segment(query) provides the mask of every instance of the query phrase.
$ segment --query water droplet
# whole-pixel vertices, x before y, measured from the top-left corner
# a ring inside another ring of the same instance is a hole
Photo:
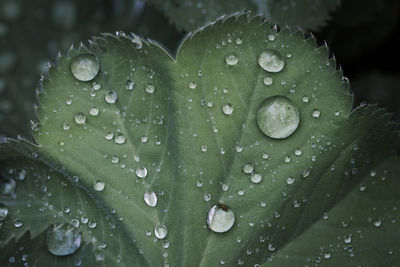
[[[69,124],[65,123],[63,123],[63,127],[62,125],[64,131],[66,131],[70,129],[70,128]]]
[[[83,54],[76,57],[72,60],[71,67],[71,71],[74,77],[79,80],[82,81],[89,81],[95,78],[97,75],[99,71],[99,63],[97,57],[91,54]]]
[[[235,40],[235,42],[238,46],[239,45],[243,43],[243,40],[239,37],[238,36]]]
[[[214,205],[210,210],[208,213],[207,220],[207,224],[209,228],[213,231],[217,233],[222,233],[226,232],[230,230],[234,224],[235,220],[235,216],[233,211],[227,206],[222,204],[218,205]]]
[[[248,174],[252,173],[254,169],[253,165],[249,164],[244,164],[246,165],[243,165],[242,169],[244,173]]]
[[[111,132],[107,132],[105,135],[105,139],[108,140],[112,140],[114,136],[115,135]]]
[[[141,178],[145,178],[147,175],[147,169],[144,167],[140,167],[138,168],[137,168],[135,173],[137,177]]]
[[[93,116],[97,116],[99,113],[99,109],[96,107],[92,107],[89,112],[90,115]]]
[[[263,52],[262,52],[259,57],[258,59],[258,63],[260,67],[269,72],[274,72],[272,73],[280,72],[284,67],[285,62],[284,61],[282,57],[278,52],[271,50],[267,50]]]
[[[78,230],[71,225],[67,224],[59,224],[57,225],[52,225],[47,231],[47,247],[50,253],[57,256],[63,256],[70,255],[77,251],[81,244],[82,239],[81,235]]]
[[[274,244],[270,243],[268,246],[268,250],[270,251],[274,251],[276,248]]]
[[[92,229],[96,227],[97,225],[96,221],[92,220],[91,219],[88,223],[89,228],[93,228]]]
[[[86,120],[86,116],[82,113],[79,113],[75,115],[74,119],[76,124],[81,125],[85,124]]]
[[[262,175],[258,173],[255,173],[251,175],[250,178],[251,182],[255,183],[256,184],[260,183],[262,180]]]
[[[303,102],[306,103],[309,101],[309,98],[306,96],[305,95],[302,99]]]
[[[105,183],[99,180],[98,181],[97,180],[93,186],[93,188],[97,191],[103,191],[105,187]]]
[[[118,97],[117,92],[113,91],[108,91],[110,92],[106,93],[105,98],[106,102],[112,104],[116,102]]]
[[[23,224],[21,220],[19,219],[15,219],[14,222],[14,227],[19,228],[23,226]]]
[[[296,149],[294,152],[295,155],[298,156],[302,155],[302,151],[300,149]]]
[[[0,207],[0,222],[6,219],[6,218],[8,214],[8,209],[3,207]]]
[[[273,82],[273,78],[269,77],[265,77],[263,81],[265,85],[271,85]]]
[[[231,115],[233,113],[233,109],[234,109],[232,104],[228,103],[222,106],[222,110],[225,115]]]
[[[195,84],[197,83],[191,82],[190,82],[188,86],[190,89],[195,89],[197,85]]]
[[[291,158],[289,156],[285,156],[283,160],[285,163],[290,163],[291,162]]]
[[[320,111],[316,109],[312,112],[312,117],[317,118],[321,117],[320,116]]]
[[[153,94],[155,91],[155,86],[153,84],[149,84],[145,87],[145,91],[150,94]]]
[[[352,240],[351,237],[352,236],[347,236],[344,238],[344,242],[347,244],[350,244]]]
[[[374,221],[373,224],[375,227],[380,227],[382,223],[383,222],[379,219],[378,219]]]
[[[154,234],[156,237],[156,238],[160,239],[164,239],[167,235],[168,234],[168,230],[166,226],[164,225],[158,225],[160,226],[156,226],[154,230]]]
[[[271,34],[270,33],[267,37],[269,41],[274,41],[276,37],[274,36],[276,35]]]
[[[92,86],[93,90],[97,90],[96,91],[100,89],[101,89],[101,84],[99,84],[95,82],[93,82]]]
[[[16,182],[12,179],[3,179],[5,180],[0,180],[0,194],[3,195],[10,195],[14,194],[16,186]]]
[[[236,55],[234,54],[229,54],[229,55],[225,57],[225,61],[227,65],[236,65],[238,63],[238,59]]]
[[[126,85],[125,83],[125,88],[128,90],[133,90],[134,86],[135,86],[135,82],[131,80],[127,80]]]
[[[147,192],[145,193],[144,194],[144,200],[147,205],[151,207],[155,207],[157,204],[157,195],[153,192]]]
[[[263,102],[258,110],[257,115],[257,121],[259,128],[263,133],[269,137],[277,139],[282,139],[287,137],[291,135],[297,128],[299,124],[300,120],[300,116],[298,108],[292,104],[288,98],[281,96],[273,96],[268,98]]]
[[[295,180],[293,177],[290,176],[286,178],[286,183],[289,185],[293,184]]]
[[[123,134],[119,133],[115,136],[114,142],[115,140],[115,143],[120,144],[124,144],[126,140],[125,136]]]

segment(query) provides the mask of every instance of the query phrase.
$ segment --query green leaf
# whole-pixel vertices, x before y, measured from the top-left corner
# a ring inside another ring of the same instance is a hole
[[[295,241],[319,220],[323,214],[333,208],[354,189],[375,164],[388,155],[398,133],[385,112],[372,106],[363,106],[351,112],[351,96],[348,91],[348,82],[338,70],[326,47],[316,47],[313,38],[305,39],[301,32],[292,32],[286,28],[279,32],[261,19],[242,16],[232,16],[225,20],[221,20],[187,37],[173,57],[157,45],[134,36],[105,34],[92,40],[88,49],[84,46],[69,51],[67,55],[60,58],[56,67],[50,68],[48,79],[43,80],[43,89],[39,97],[41,105],[37,110],[40,122],[34,133],[39,146],[38,153],[47,165],[62,171],[72,181],[74,176],[80,177],[76,185],[83,188],[103,208],[103,212],[114,210],[121,223],[125,233],[124,237],[133,241],[143,254],[138,257],[149,266],[159,266],[167,263],[173,266],[215,266],[223,262],[228,266],[244,263],[247,267],[262,263],[273,254]],[[299,111],[300,123],[293,133],[286,138],[274,139],[267,136],[258,128],[256,115],[265,100],[277,96],[284,97]],[[208,228],[206,218],[210,209],[216,204],[224,204],[235,213],[234,227],[225,233],[215,233]],[[158,198],[157,207],[151,207],[143,201],[145,192],[154,192]],[[164,224],[169,231],[162,241],[155,237],[154,228]],[[263,176],[261,182],[257,184],[251,182],[251,171]],[[99,180],[105,183],[104,191],[96,191],[93,186]],[[79,61],[91,63],[78,71]],[[279,61],[271,65],[268,56]],[[130,265],[129,261],[120,260],[123,265]]]
[[[3,155],[8,154],[8,158],[4,159],[0,162],[1,177],[0,185],[9,184],[14,184],[15,188],[7,194],[0,195],[0,207],[6,207],[8,211],[7,217],[0,225],[0,245],[2,252],[0,258],[0,264],[15,260],[17,265],[22,265],[26,262],[36,266],[70,266],[79,263],[85,266],[109,266],[121,261],[134,263],[138,265],[145,265],[138,256],[139,252],[133,241],[124,237],[124,230],[117,218],[109,211],[105,211],[102,205],[93,201],[86,192],[76,186],[79,176],[68,177],[61,171],[49,165],[39,156],[35,147],[22,143],[11,142],[0,144],[0,150]],[[67,257],[54,256],[49,252],[46,241],[48,228],[54,224],[63,224],[71,226],[82,235],[82,244],[75,254]]]
[[[354,187],[352,191],[335,207],[294,241],[283,248],[264,265],[285,266],[312,264],[323,264],[324,266],[351,265],[374,266],[394,266],[400,261],[398,242],[400,235],[398,223],[400,219],[398,210],[400,202],[400,198],[398,193],[400,168],[399,158],[389,158],[370,171],[358,186]]]
[[[178,29],[182,29],[188,31],[194,30],[203,25],[224,15],[240,11],[247,10],[270,17],[271,21],[276,24],[282,25],[286,24],[294,28],[299,27],[309,30],[315,30],[322,26],[328,18],[330,13],[340,4],[340,0],[302,0],[298,1],[284,0],[236,0],[224,1],[212,0],[194,1],[172,0],[146,0],[151,4],[164,11],[171,21],[176,25]]]

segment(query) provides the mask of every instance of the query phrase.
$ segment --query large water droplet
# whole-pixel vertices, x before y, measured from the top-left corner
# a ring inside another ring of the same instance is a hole
[[[157,195],[153,192],[147,192],[145,193],[144,194],[144,200],[147,205],[151,207],[155,207],[157,204]]]
[[[113,91],[109,91],[105,96],[105,98],[106,102],[112,104],[116,102],[118,98],[117,92]]]
[[[225,57],[225,61],[227,65],[236,65],[238,63],[238,59],[236,55],[234,54],[230,54]]]
[[[158,225],[160,226],[156,226],[154,230],[154,234],[156,237],[156,238],[160,239],[164,239],[167,235],[168,234],[168,230],[166,226],[164,225]]]
[[[292,104],[292,103],[288,98],[281,96],[273,96],[268,98],[263,102],[258,110],[257,115],[257,121],[259,128],[263,133],[269,137],[277,139],[282,139],[287,137],[291,135],[297,128],[299,124],[300,120],[300,116],[298,108]]]
[[[50,253],[57,256],[64,256],[72,254],[80,247],[82,238],[78,230],[71,225],[67,224],[57,224],[59,225],[54,225],[49,228],[47,232],[47,246]]]
[[[262,180],[262,175],[258,173],[255,173],[251,175],[250,178],[251,181],[256,184],[260,183]]]
[[[91,54],[84,54],[78,56],[72,60],[71,67],[71,71],[74,77],[79,80],[82,81],[89,81],[95,78],[97,75],[99,71],[99,63],[97,57]]]
[[[263,52],[262,52],[259,57],[258,59],[258,63],[260,67],[269,72],[274,72],[272,73],[280,72],[284,67],[285,62],[281,55],[277,52],[272,50],[267,50]]]
[[[233,211],[228,207],[225,205],[222,204],[218,205],[214,205],[210,210],[208,213],[207,220],[207,224],[209,228],[213,231],[218,233],[222,233],[226,232],[230,230],[234,224],[235,220],[235,216]]]

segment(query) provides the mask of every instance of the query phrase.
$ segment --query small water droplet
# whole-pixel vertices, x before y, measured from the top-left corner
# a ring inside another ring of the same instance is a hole
[[[166,226],[164,225],[158,225],[160,226],[156,226],[154,230],[154,234],[156,237],[156,238],[160,239],[164,239],[167,235],[168,234],[168,230]]]
[[[190,82],[188,86],[190,89],[195,89],[196,87],[197,86],[195,82]]]
[[[97,116],[99,113],[99,109],[96,107],[92,107],[89,112],[90,115],[93,116]]]
[[[234,109],[232,104],[228,103],[222,106],[222,110],[225,115],[231,115],[233,113],[233,109]]]
[[[74,120],[76,124],[81,125],[85,124],[86,120],[86,116],[82,113],[79,113],[75,115]]]
[[[238,57],[234,54],[230,54],[226,56],[225,59],[226,64],[232,66],[232,65],[236,65],[238,62]]]
[[[157,204],[157,195],[153,192],[147,192],[145,193],[144,194],[144,200],[147,205],[151,207],[155,207]]]
[[[383,222],[379,219],[378,219],[374,221],[373,224],[375,227],[380,227],[382,223]]]
[[[6,218],[8,214],[8,209],[4,207],[0,207],[0,222],[6,219]]]
[[[110,91],[106,93],[105,98],[106,102],[112,104],[116,102],[118,98],[118,96],[117,92],[113,91]]]
[[[276,35],[271,34],[270,33],[267,37],[269,41],[274,41],[276,37],[274,36]]]
[[[317,118],[321,117],[320,116],[320,111],[316,109],[312,112],[312,117]]]
[[[286,178],[286,183],[289,185],[293,184],[295,180],[293,177],[290,176]]]
[[[82,81],[89,81],[95,78],[97,75],[99,71],[99,63],[97,57],[91,54],[83,54],[76,57],[72,60],[71,67],[71,71],[74,77],[79,80]]]
[[[246,165],[243,165],[242,169],[244,173],[248,174],[252,173],[254,169],[253,165],[249,164],[244,164]]]
[[[70,129],[70,128],[69,124],[65,123],[63,123],[63,127],[62,125],[64,131],[66,131]]]
[[[300,149],[296,149],[294,152],[295,155],[298,156],[302,155],[302,151]]]
[[[16,183],[14,179],[3,179],[5,180],[0,180],[0,194],[3,195],[10,195],[14,194],[16,186]]]
[[[114,136],[115,135],[111,132],[107,132],[105,135],[105,139],[108,140],[112,140]]]
[[[97,225],[96,221],[92,220],[91,219],[88,223],[89,228],[93,229],[93,227],[94,229]]]
[[[350,244],[352,240],[351,237],[352,236],[347,236],[344,238],[344,242],[347,244]]]
[[[218,205],[214,205],[210,210],[208,213],[207,220],[207,224],[209,228],[213,231],[217,233],[222,233],[226,232],[230,230],[234,224],[235,220],[235,216],[233,211],[227,206],[222,204]]]
[[[265,50],[265,51],[261,53],[258,59],[258,63],[260,67],[269,72],[273,72],[274,73],[279,72],[283,69],[285,64],[284,60],[281,55],[277,52],[273,50]]]
[[[255,183],[256,184],[260,183],[262,180],[262,175],[258,173],[255,173],[251,175],[250,178],[251,182]]]
[[[133,90],[135,85],[135,82],[131,80],[127,80],[126,85],[125,83],[125,88],[128,90]]]
[[[123,134],[119,133],[115,136],[114,142],[118,144],[124,144],[126,140],[125,136]]]
[[[145,91],[150,94],[153,94],[155,91],[155,86],[153,84],[149,84],[145,87]]]
[[[78,230],[74,226],[67,224],[57,224],[49,227],[47,231],[47,247],[50,253],[57,256],[63,256],[70,255],[77,251],[81,244],[82,239],[81,235]]]
[[[103,191],[105,187],[105,183],[102,181],[99,180],[94,183],[93,188],[97,191]]]
[[[138,168],[137,168],[135,173],[137,177],[141,178],[145,178],[147,175],[147,169],[144,167],[140,167]]]
[[[14,222],[14,227],[19,228],[23,226],[23,224],[21,220],[19,219],[15,219]]]
[[[303,102],[306,103],[309,101],[309,98],[306,96],[305,95],[302,99]]]
[[[298,126],[300,121],[300,116],[298,108],[292,104],[292,103],[288,98],[281,96],[273,96],[266,99],[261,105],[258,110],[257,115],[257,121],[259,128],[263,133],[269,137],[277,139],[282,139],[287,137],[294,133]]]
[[[243,40],[239,37],[238,36],[235,40],[235,42],[238,46],[239,45],[243,43]]]
[[[265,77],[263,81],[265,85],[271,85],[273,82],[273,78],[269,77]]]
[[[95,82],[93,82],[92,86],[93,90],[97,90],[96,91],[101,89],[101,84],[99,84]]]

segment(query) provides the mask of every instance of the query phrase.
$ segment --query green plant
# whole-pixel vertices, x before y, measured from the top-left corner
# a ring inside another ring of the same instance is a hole
[[[223,18],[187,36],[174,56],[154,42],[121,32],[93,37],[88,46],[82,45],[59,57],[56,66],[51,67],[38,92],[37,122],[32,129],[36,143],[5,138],[0,145],[1,194],[0,199],[0,263],[23,265],[25,261],[36,266],[54,265],[59,266],[219,266],[260,266],[335,265],[390,266],[398,262],[399,212],[399,161],[395,154],[398,147],[398,126],[385,111],[373,105],[361,105],[353,110],[348,81],[337,67],[326,46],[317,46],[314,38],[288,28],[280,29],[261,18],[242,13]]]

